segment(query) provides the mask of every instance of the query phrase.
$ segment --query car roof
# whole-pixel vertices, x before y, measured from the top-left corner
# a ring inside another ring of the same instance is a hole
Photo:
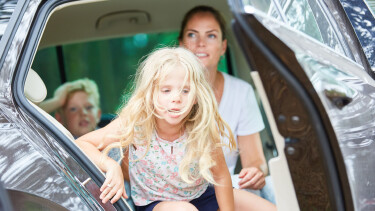
[[[172,31],[178,31],[184,14],[190,9],[197,5],[207,5],[212,6],[219,10],[227,21],[227,27],[229,27],[231,16],[227,2],[224,0],[208,0],[204,1],[198,0],[191,0],[187,1],[177,0],[105,0],[103,1],[86,1],[69,3],[58,7],[49,19],[39,47],[41,48],[49,46],[53,46],[70,43],[118,37],[140,33],[146,33]]]

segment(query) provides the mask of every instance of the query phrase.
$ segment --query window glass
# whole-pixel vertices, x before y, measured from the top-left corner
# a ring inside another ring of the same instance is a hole
[[[296,0],[287,2],[290,3],[283,6],[284,12],[290,25],[291,26],[296,29],[312,37],[321,42],[323,42],[322,35],[320,31],[317,23],[314,17],[310,7],[306,0]]]
[[[9,22],[11,16],[16,6],[17,2],[17,0],[0,0],[0,42],[2,37]]]
[[[58,87],[61,82],[61,77],[59,71],[56,49],[57,48],[49,48],[45,49],[39,50],[35,57],[32,68],[35,71],[40,75],[47,88],[47,96],[48,98],[53,96],[54,90]]]
[[[375,21],[374,13],[370,6],[375,7],[375,1],[368,1],[368,4],[362,1],[357,1],[341,0],[341,2],[347,15],[360,42],[363,50],[368,60],[370,65],[373,69],[375,71]]]
[[[344,51],[331,24],[322,9],[318,2],[309,0],[271,0],[267,1],[257,0],[242,0],[245,5],[249,5],[254,7],[267,14],[272,17],[284,22],[288,23],[288,25],[299,31],[300,31],[333,49],[337,52],[344,54]]]
[[[59,85],[64,82],[64,76],[68,82],[85,77],[92,79],[98,84],[101,100],[101,105],[103,113],[115,113],[123,101],[130,96],[129,92],[133,84],[134,79],[134,75],[141,59],[156,48],[168,46],[178,46],[178,32],[168,32],[166,33],[144,34],[137,34],[133,36],[98,41],[72,44],[62,46],[62,64],[59,64],[58,53],[58,47],[53,47],[39,50],[34,61],[32,68],[39,74],[46,85],[48,91],[47,98],[52,97],[54,92]],[[220,63],[218,69],[227,73],[227,66],[225,56]]]
[[[375,14],[375,0],[366,0],[365,2],[367,3],[373,14]]]

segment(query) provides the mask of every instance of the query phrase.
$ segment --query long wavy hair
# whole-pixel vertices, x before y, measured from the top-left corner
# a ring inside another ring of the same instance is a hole
[[[204,67],[193,53],[181,47],[174,48],[163,48],[155,51],[148,56],[141,64],[137,72],[135,89],[131,97],[121,110],[119,114],[123,130],[121,131],[120,142],[121,147],[127,150],[129,145],[143,145],[147,146],[147,152],[150,148],[152,133],[156,130],[156,123],[155,119],[160,117],[156,113],[155,107],[160,106],[157,104],[159,85],[168,74],[178,65],[186,71],[185,82],[190,79],[190,90],[187,104],[185,110],[181,111],[181,114],[191,108],[190,112],[183,121],[183,124],[187,133],[187,141],[185,147],[185,155],[179,166],[179,173],[182,179],[187,183],[191,183],[202,177],[211,183],[216,184],[211,173],[210,168],[216,164],[212,156],[212,152],[225,144],[221,142],[221,137],[228,137],[230,141],[228,147],[234,149],[236,145],[231,130],[219,114],[216,100],[212,90],[209,84],[206,80]],[[199,169],[199,175],[193,175],[190,171],[191,163],[197,162]]]

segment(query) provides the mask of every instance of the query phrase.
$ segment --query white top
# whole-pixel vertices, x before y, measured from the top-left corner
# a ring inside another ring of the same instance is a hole
[[[229,75],[225,73],[222,73],[224,77],[224,85],[223,94],[219,106],[219,112],[222,117],[229,125],[232,130],[234,136],[238,146],[237,136],[244,136],[253,134],[258,132],[264,129],[264,124],[262,118],[255,95],[254,91],[251,85],[246,82],[242,80]],[[231,152],[227,147],[223,147],[224,156],[230,173],[234,175],[234,171],[239,154],[238,149]],[[228,139],[225,139],[226,143],[228,143]]]
[[[184,182],[179,175],[179,165],[183,158],[185,153],[184,143],[186,142],[187,138],[186,132],[184,135],[172,142],[161,139],[154,133],[151,142],[149,150],[145,156],[147,146],[137,146],[136,150],[133,145],[129,147],[129,172],[131,188],[131,195],[135,205],[140,206],[144,206],[155,201],[188,201],[200,197],[206,190],[208,186],[208,182],[201,177],[191,184]],[[198,172],[198,164],[196,162],[191,164],[191,169],[192,175],[197,176]]]

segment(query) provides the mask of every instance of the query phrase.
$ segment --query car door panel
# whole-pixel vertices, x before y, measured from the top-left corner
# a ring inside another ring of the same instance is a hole
[[[353,209],[348,181],[343,160],[335,134],[325,109],[316,91],[292,50],[273,34],[268,31],[254,15],[255,14],[236,14],[236,21],[233,25],[238,41],[242,44],[243,50],[253,68],[257,70],[264,85],[280,133],[285,139],[285,153],[299,204],[301,210],[325,210],[329,209],[338,210],[344,209],[349,210]],[[268,27],[282,28],[280,24],[268,22]],[[270,21],[265,19],[262,21]]]

